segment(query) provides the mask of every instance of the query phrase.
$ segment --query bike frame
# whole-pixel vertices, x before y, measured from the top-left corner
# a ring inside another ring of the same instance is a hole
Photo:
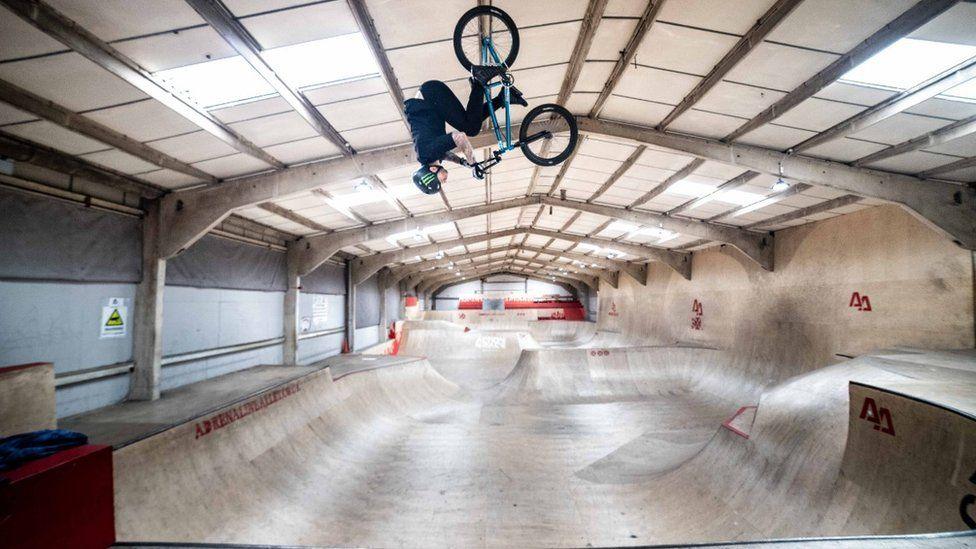
[[[485,89],[486,104],[491,105],[492,101],[492,90],[500,86],[503,87],[504,109],[505,114],[504,133],[500,127],[498,116],[492,108],[489,112],[492,128],[498,141],[499,153],[505,153],[517,147],[512,143],[511,132],[510,97],[509,86],[500,81],[488,83]],[[490,61],[497,65],[501,65],[502,61],[494,47],[491,37],[482,37],[482,65],[488,65]]]

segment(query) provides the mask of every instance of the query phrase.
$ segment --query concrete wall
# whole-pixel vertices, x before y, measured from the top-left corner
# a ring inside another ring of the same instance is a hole
[[[661,264],[651,264],[646,288],[624,276],[617,290],[601,284],[598,328],[616,331],[646,344],[691,343],[731,350],[736,358],[735,365],[763,384],[830,363],[837,354],[856,355],[884,347],[970,348],[974,346],[974,298],[973,257],[896,206],[880,206],[816,223],[776,232],[775,272],[765,272],[736,251],[707,250],[693,255],[693,279],[688,282]],[[871,311],[851,307],[853,293],[869,298]]]

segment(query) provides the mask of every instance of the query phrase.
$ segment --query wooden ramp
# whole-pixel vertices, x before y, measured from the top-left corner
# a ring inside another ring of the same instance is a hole
[[[119,540],[337,546],[428,547],[599,547],[827,536],[923,533],[968,530],[965,513],[976,515],[975,484],[969,480],[976,467],[973,417],[976,369],[973,353],[894,352],[859,358],[793,378],[764,391],[736,358],[715,350],[686,348],[638,348],[630,349],[524,349],[490,390],[468,390],[421,358],[380,358],[335,380],[330,367],[118,450],[115,456]],[[453,331],[442,349],[463,364],[472,332]],[[891,417],[894,435],[859,416],[867,397],[874,398],[876,418]],[[902,540],[836,540],[826,547],[903,547]],[[736,419],[736,430],[722,427],[742,406],[757,405],[748,421]],[[923,546],[971,543],[972,537],[915,540]]]

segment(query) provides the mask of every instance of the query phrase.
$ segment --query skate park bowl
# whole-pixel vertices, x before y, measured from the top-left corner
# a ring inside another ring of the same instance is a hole
[[[441,319],[402,322],[398,356],[352,355],[336,358],[328,367],[115,451],[117,538],[125,541],[320,546],[418,547],[597,547],[782,540],[784,547],[823,543],[833,547],[965,546],[976,541],[966,533],[976,514],[976,425],[976,370],[972,351],[944,352],[901,349],[859,356],[768,385],[747,360],[726,351],[688,345],[591,347],[587,341],[604,339],[591,326],[527,326],[529,330],[472,328]]]

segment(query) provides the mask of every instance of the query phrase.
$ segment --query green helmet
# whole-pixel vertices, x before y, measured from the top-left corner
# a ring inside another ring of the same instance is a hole
[[[441,185],[436,172],[432,172],[429,165],[425,165],[413,173],[413,182],[422,192],[429,195],[431,194],[435,194],[440,191]]]

